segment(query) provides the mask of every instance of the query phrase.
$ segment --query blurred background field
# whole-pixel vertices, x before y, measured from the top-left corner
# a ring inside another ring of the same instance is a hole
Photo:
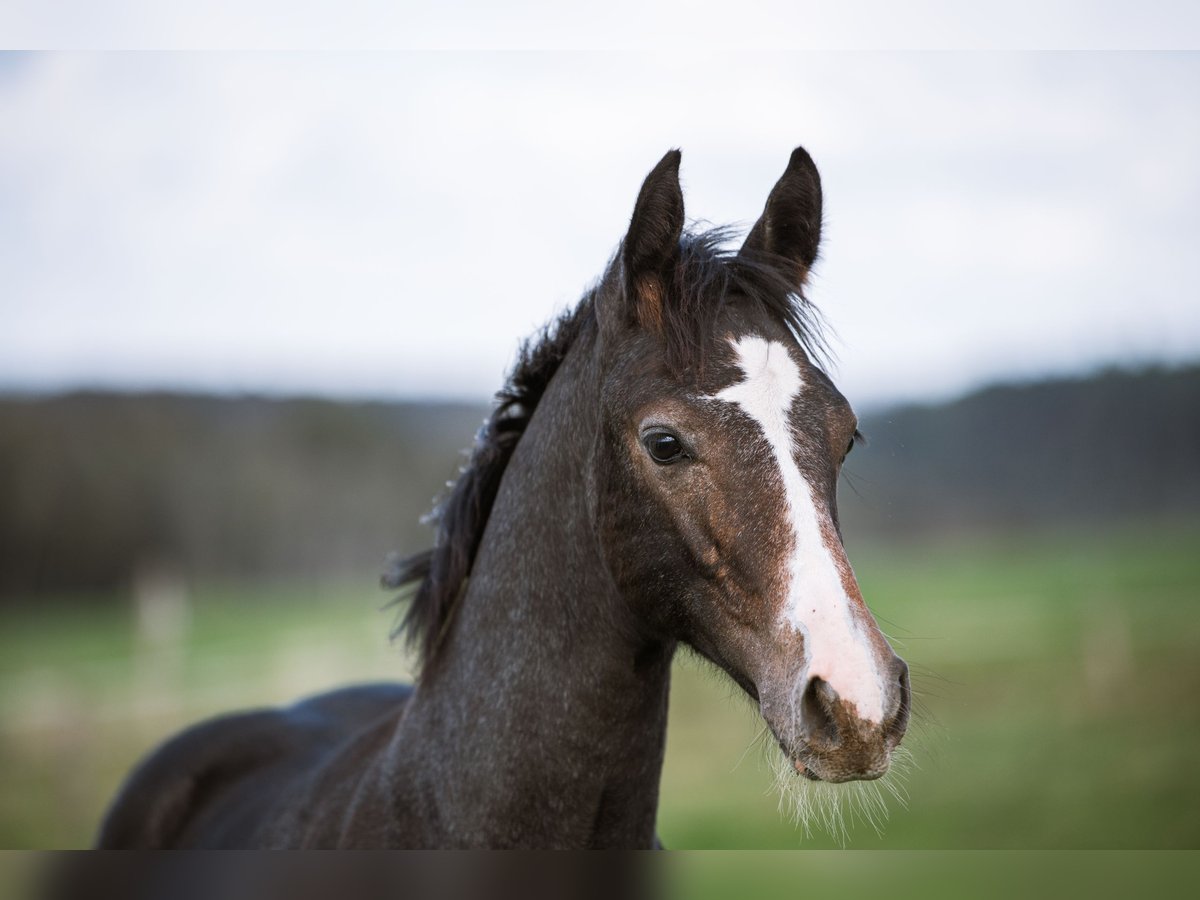
[[[1005,27],[1031,28],[1042,46],[1104,47],[1106,52],[790,52],[825,26],[876,27],[884,45],[922,18],[907,8],[777,3],[766,19],[719,14],[706,52],[687,46],[676,10],[633,16],[562,13],[603,48],[641,40],[629,54],[564,52],[553,31],[528,31],[508,7],[470,1],[443,35],[469,35],[457,50],[434,53],[0,53],[0,771],[0,847],[86,846],[123,775],[144,751],[197,718],[368,679],[408,677],[402,648],[387,641],[397,614],[376,584],[387,553],[423,550],[432,535],[418,520],[454,473],[519,340],[580,296],[618,244],[644,173],[670,147],[682,147],[687,215],[747,231],[796,144],[810,149],[823,175],[822,260],[805,290],[833,327],[831,376],[859,411],[868,442],[849,458],[840,489],[842,531],[868,601],[912,667],[922,711],[906,742],[913,756],[883,833],[854,822],[846,839],[851,848],[1198,847],[1200,839],[1200,324],[1194,261],[1200,222],[1200,54],[1165,52],[1192,33],[1165,15],[997,10],[958,3],[964,28],[1024,47]],[[829,835],[804,836],[779,814],[753,708],[722,675],[681,653],[674,688],[660,821],[664,841],[675,847],[832,847]],[[279,22],[260,43],[225,20],[184,21],[164,12],[161,25],[214,48],[236,32],[250,46],[279,46]],[[83,28],[86,47],[139,17],[98,16],[78,1],[53,21]],[[741,21],[769,30],[774,53],[730,37]],[[494,33],[540,52],[483,52]],[[687,35],[704,16],[689,7]]]
[[[850,821],[846,845],[861,848],[1162,848],[1200,845],[1200,704],[1200,517],[1196,491],[1197,371],[1105,372],[1092,378],[989,389],[946,405],[881,410],[863,417],[869,443],[851,457],[841,492],[847,544],[868,600],[913,670],[921,711],[906,743],[913,753],[882,834],[863,821]],[[84,847],[122,777],[141,754],[181,726],[228,709],[281,702],[353,681],[408,677],[403,648],[387,640],[396,615],[374,579],[387,548],[416,549],[429,537],[417,520],[484,411],[474,407],[93,394],[0,402],[7,588],[0,604],[0,846]],[[674,686],[659,828],[668,847],[838,847],[826,833],[806,836],[780,814],[755,709],[722,674],[681,652]],[[1054,407],[1073,422],[1070,433],[1033,424]],[[1134,428],[1109,428],[1122,409],[1137,422]]]

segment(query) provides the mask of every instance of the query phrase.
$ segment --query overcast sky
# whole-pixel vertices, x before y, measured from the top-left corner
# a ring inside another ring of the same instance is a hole
[[[811,293],[836,332],[837,381],[857,405],[952,394],[993,379],[1086,371],[1102,364],[1200,359],[1200,163],[1200,55],[1153,53],[727,53],[674,50],[654,53],[60,53],[0,56],[0,389],[49,389],[84,385],[484,398],[497,387],[520,339],[580,295],[622,237],[642,177],[668,148],[680,146],[688,217],[750,225],[797,143],[811,151],[825,179],[826,237]]]

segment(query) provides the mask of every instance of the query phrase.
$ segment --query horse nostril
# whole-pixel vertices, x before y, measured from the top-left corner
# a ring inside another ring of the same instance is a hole
[[[834,715],[834,709],[838,699],[838,694],[829,683],[818,677],[812,677],[806,686],[801,701],[801,722],[808,743],[816,749],[828,749],[838,745],[840,734]]]
[[[906,732],[911,710],[911,693],[909,669],[906,663],[897,656],[895,668],[898,672],[897,678],[898,688],[896,706],[885,726],[885,731],[889,739],[897,744]]]

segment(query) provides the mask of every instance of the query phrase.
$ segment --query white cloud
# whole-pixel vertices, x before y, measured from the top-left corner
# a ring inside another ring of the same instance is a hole
[[[1132,355],[1180,357],[1200,353],[1200,315],[1190,268],[1200,228],[1200,61],[1193,57],[1104,54],[405,54],[71,54],[9,58],[0,69],[0,318],[0,382],[48,385],[92,381],[336,392],[485,394],[494,388],[519,339],[580,293],[619,239],[642,176],[669,146],[683,146],[688,213],[716,221],[753,219],[796,142],[811,149],[825,177],[829,235],[814,292],[842,339],[839,371],[852,399],[871,401],[910,393],[947,392],[1004,372],[1066,369]]]
[[[6,47],[94,49],[519,49],[635,49],[652,52],[700,48],[721,52],[739,49],[1136,49],[1140,50],[1195,49],[1200,10],[1184,0],[1144,0],[1133,13],[1123,0],[1008,0],[1001,6],[938,0],[839,0],[751,0],[735,8],[708,0],[609,0],[601,7],[583,8],[556,0],[511,0],[503,4],[468,0],[445,0],[437,5],[400,0],[345,0],[296,3],[292,0],[208,0],[202,3],[165,3],[160,0],[110,0],[102,5],[78,0],[9,0],[0,10],[0,34]]]

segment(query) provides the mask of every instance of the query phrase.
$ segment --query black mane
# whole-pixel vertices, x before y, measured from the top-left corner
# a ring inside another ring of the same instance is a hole
[[[420,582],[410,604],[393,637],[405,632],[408,646],[417,651],[422,670],[431,663],[453,616],[454,610],[473,563],[506,466],[549,383],[593,310],[591,291],[577,305],[542,329],[536,342],[531,338],[522,343],[516,364],[503,387],[495,394],[495,408],[476,434],[470,457],[447,495],[439,500],[427,519],[438,527],[434,547],[405,559],[392,560],[382,579],[383,586],[396,589],[413,582]]]
[[[438,528],[433,549],[390,562],[381,583],[394,590],[416,582],[416,592],[392,637],[404,633],[409,647],[417,652],[420,669],[426,672],[436,658],[469,575],[505,469],[553,375],[586,325],[594,320],[595,304],[611,292],[620,291],[620,279],[613,276],[620,266],[618,253],[597,286],[586,293],[574,309],[567,311],[522,345],[517,362],[503,387],[495,395],[495,409],[477,433],[471,453],[456,482],[427,518]],[[697,233],[685,233],[681,239],[679,260],[664,309],[660,336],[669,368],[681,377],[702,371],[715,322],[728,297],[739,294],[788,327],[809,356],[821,360],[828,358],[819,314],[770,257],[748,258],[726,248],[734,232],[727,228],[713,228]]]

